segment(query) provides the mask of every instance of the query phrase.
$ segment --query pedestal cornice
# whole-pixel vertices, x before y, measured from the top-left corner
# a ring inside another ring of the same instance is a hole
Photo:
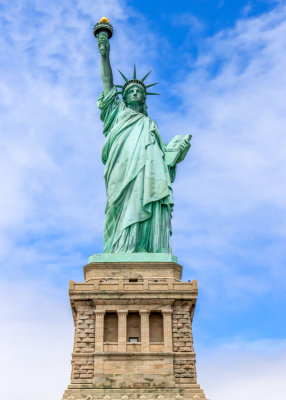
[[[85,282],[95,278],[102,279],[121,277],[126,279],[159,278],[171,278],[179,280],[181,279],[182,271],[182,266],[173,261],[161,262],[148,261],[136,262],[117,262],[119,263],[103,261],[105,262],[92,262],[84,266],[84,274]]]

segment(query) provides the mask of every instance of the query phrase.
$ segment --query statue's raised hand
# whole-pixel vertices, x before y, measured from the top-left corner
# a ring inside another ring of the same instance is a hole
[[[101,56],[104,57],[108,55],[109,53],[110,47],[108,37],[106,32],[100,32],[97,37],[98,41],[99,53],[100,51]]]

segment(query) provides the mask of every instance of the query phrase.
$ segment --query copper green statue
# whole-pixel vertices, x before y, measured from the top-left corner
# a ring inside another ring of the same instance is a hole
[[[129,80],[120,72],[124,80],[124,85],[114,85],[109,55],[110,49],[109,41],[114,30],[105,17],[94,27],[94,33],[97,38],[99,50],[101,57],[101,76],[104,90],[99,97],[98,104],[101,111],[101,119],[104,124],[103,133],[106,137],[102,152],[102,160],[105,166],[104,176],[107,196],[104,230],[104,253],[171,253],[170,237],[172,233],[171,220],[173,205],[172,183],[175,179],[176,165],[184,159],[190,147],[191,135],[178,135],[167,145],[162,141],[157,124],[147,115],[146,97],[155,93],[148,93],[148,88],[156,84],[144,84],[149,73],[141,79],[137,78],[135,65],[133,78]],[[118,97],[122,93],[122,100]],[[120,87],[120,93],[116,88]]]

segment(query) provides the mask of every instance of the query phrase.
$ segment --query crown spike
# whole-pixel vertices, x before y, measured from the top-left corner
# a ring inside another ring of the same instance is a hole
[[[151,69],[141,80],[141,82],[145,82],[144,81],[148,76],[151,72]]]
[[[126,82],[128,82],[128,78],[126,78],[122,72],[118,69],[119,72],[125,81]]]
[[[133,75],[133,79],[137,79],[136,76],[136,64],[134,64],[134,70]]]
[[[156,93],[146,92],[146,95],[161,95],[157,93]]]
[[[147,88],[148,88],[158,84],[160,82],[157,82],[152,84],[146,85],[144,86]]]
[[[123,88],[123,86],[121,85],[114,85],[118,88]]]
[[[122,96],[122,90],[121,92],[117,92],[117,94],[121,94]]]

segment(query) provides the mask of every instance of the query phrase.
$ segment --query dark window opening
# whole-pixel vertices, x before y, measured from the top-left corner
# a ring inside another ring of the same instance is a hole
[[[151,312],[149,318],[149,336],[150,342],[162,342],[164,341],[163,328],[163,316],[161,312]]]
[[[104,342],[118,342],[118,317],[117,313],[113,312],[107,312],[104,317]]]
[[[127,338],[138,338],[138,342],[140,342],[141,338],[141,321],[140,317],[139,312],[129,312],[127,316]]]

